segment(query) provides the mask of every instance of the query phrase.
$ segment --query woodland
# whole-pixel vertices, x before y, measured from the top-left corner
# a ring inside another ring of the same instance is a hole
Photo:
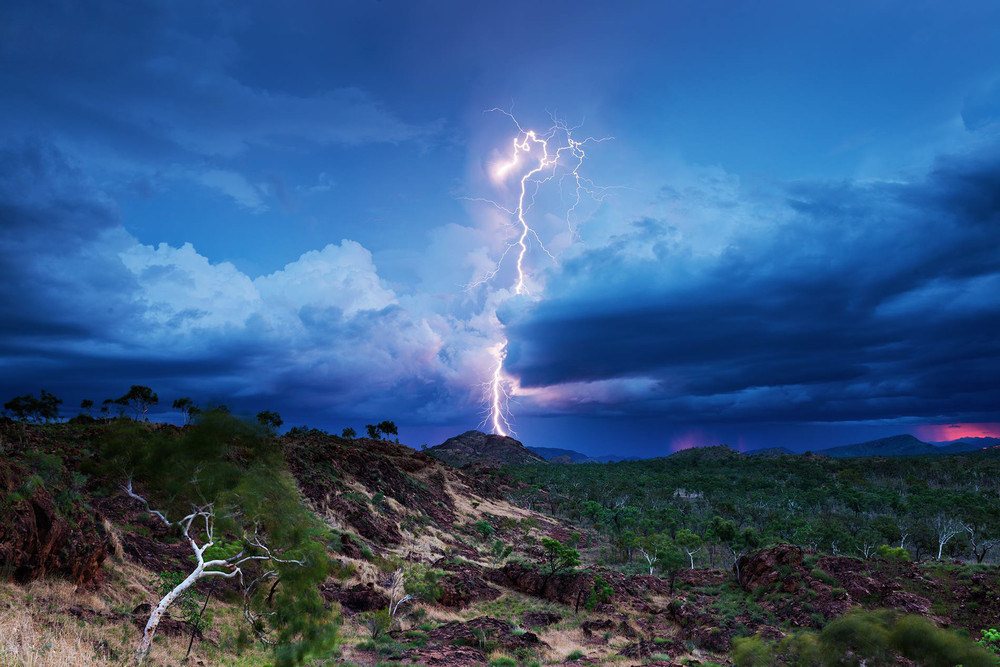
[[[723,446],[688,450],[664,458],[613,463],[500,465],[485,459],[456,468],[399,442],[392,420],[369,425],[363,438],[347,427],[339,436],[302,425],[280,435],[281,416],[269,410],[244,419],[220,405],[199,409],[189,397],[173,401],[189,423],[179,427],[151,420],[159,398],[149,387],[134,386],[118,400],[84,401],[75,417],[60,417],[61,400],[46,392],[12,398],[0,426],[0,664],[437,665],[876,665],[998,665],[1000,600],[1000,453],[992,449],[950,456],[833,459],[818,455],[746,456]]]

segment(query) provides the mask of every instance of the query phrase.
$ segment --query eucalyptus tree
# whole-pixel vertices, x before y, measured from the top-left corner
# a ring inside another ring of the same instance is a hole
[[[167,432],[152,432],[142,423],[124,422],[114,425],[101,450],[106,475],[118,480],[125,494],[139,503],[163,525],[177,532],[189,549],[194,560],[193,568],[153,607],[133,657],[140,664],[148,652],[160,619],[175,600],[200,580],[208,578],[236,579],[244,593],[245,616],[262,642],[274,646],[278,664],[292,664],[305,659],[310,651],[331,647],[336,638],[335,626],[325,608],[317,586],[327,577],[329,560],[317,537],[319,526],[300,501],[298,492],[270,432],[217,411],[205,413],[197,425],[178,436]]]

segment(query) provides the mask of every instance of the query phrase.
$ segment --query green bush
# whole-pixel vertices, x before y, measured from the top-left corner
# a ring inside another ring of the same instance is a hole
[[[990,628],[982,631],[982,638],[976,643],[996,655],[1000,657],[1000,631],[994,628]]]
[[[922,667],[996,667],[996,659],[988,650],[954,633],[936,626],[927,619],[916,616],[896,616],[886,609],[874,612],[854,610],[828,624],[820,633],[800,631],[778,642],[769,642],[758,636],[734,639],[731,656],[737,667],[760,667],[777,664],[799,667],[816,666],[832,667],[836,666],[866,664],[873,666],[895,664],[897,654],[915,661]]]
[[[414,565],[407,573],[406,580],[404,586],[405,592],[425,602],[436,602],[440,600],[443,594],[443,590],[439,580],[439,575],[438,571],[419,565]]]
[[[831,586],[835,586],[838,583],[836,579],[828,573],[818,568],[813,568],[810,572],[810,574],[813,578]]]
[[[751,637],[734,638],[732,644],[731,657],[736,667],[769,667],[774,664],[771,648],[760,636],[756,635]]]
[[[878,547],[877,552],[878,556],[885,559],[891,563],[909,562],[911,559],[907,550],[903,548],[893,547],[886,545],[882,545]]]

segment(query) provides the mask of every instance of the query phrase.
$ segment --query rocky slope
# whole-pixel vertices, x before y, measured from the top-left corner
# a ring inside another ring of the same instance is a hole
[[[480,464],[489,466],[520,465],[546,462],[543,457],[528,450],[521,442],[509,437],[483,433],[479,431],[471,430],[447,440],[442,444],[429,448],[427,452],[454,467],[460,467],[471,464]]]
[[[1000,618],[1000,572],[993,568],[937,563],[916,564],[826,556],[781,544],[743,555],[735,569],[682,569],[675,579],[623,572],[597,564],[606,545],[584,529],[572,537],[584,556],[582,566],[550,575],[544,569],[543,537],[568,542],[577,527],[505,501],[516,484],[494,468],[472,467],[457,469],[425,453],[385,441],[340,438],[317,431],[300,431],[277,440],[307,504],[331,527],[330,557],[336,561],[335,574],[322,585],[323,597],[344,616],[342,662],[357,664],[404,662],[433,665],[486,665],[506,657],[518,663],[654,665],[731,664],[728,653],[733,638],[755,634],[776,639],[804,627],[817,629],[854,607],[883,608],[930,617],[941,625],[977,632]],[[143,618],[142,605],[156,599],[155,580],[191,568],[186,546],[154,522],[140,504],[85,472],[100,440],[102,424],[8,427],[0,444],[0,571],[10,583],[0,583],[0,607],[9,616],[25,582],[55,575],[79,585],[72,598],[45,602],[34,615],[39,628],[65,617],[68,627],[82,619],[107,625],[107,636],[85,647],[86,662],[108,666],[123,655]],[[205,664],[216,664],[226,631],[235,633],[237,625],[198,630],[178,611],[165,626],[167,648],[180,654],[159,657],[150,664],[176,664],[183,653],[183,638],[196,635]],[[402,607],[389,632],[373,640],[370,629],[374,614],[390,606],[392,573],[402,570],[412,600]],[[211,604],[223,613],[238,595],[236,585],[219,589]],[[495,442],[487,450],[519,456],[520,443]],[[475,432],[452,450],[491,439]],[[0,664],[6,664],[4,625],[0,619]],[[731,457],[726,449],[680,455]],[[604,598],[595,595],[603,586],[611,592]]]

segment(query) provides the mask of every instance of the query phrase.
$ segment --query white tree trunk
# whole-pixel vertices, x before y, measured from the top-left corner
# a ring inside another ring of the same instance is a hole
[[[173,602],[199,579],[203,576],[204,564],[200,562],[193,572],[163,597],[152,611],[144,629],[142,637],[135,653],[135,661],[137,665],[141,663],[149,653],[156,629],[163,615]]]

